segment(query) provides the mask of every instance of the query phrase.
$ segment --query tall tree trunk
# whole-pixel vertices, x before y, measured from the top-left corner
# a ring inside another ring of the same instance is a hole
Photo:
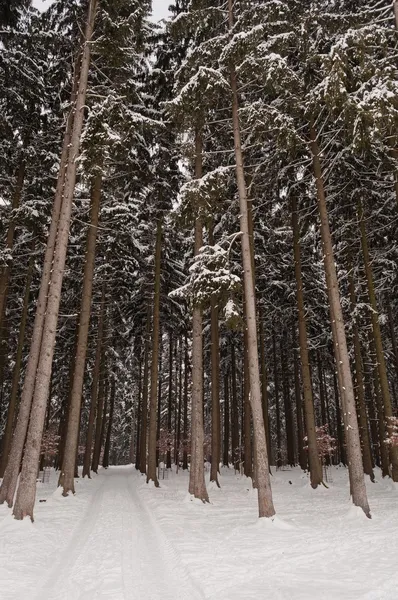
[[[387,294],[386,302],[388,319],[389,326],[391,342],[394,356],[395,367],[397,379],[398,381],[398,346],[394,327],[394,323],[391,306],[390,300]]]
[[[345,448],[344,424],[341,416],[340,401],[341,403],[338,387],[338,383],[336,373],[333,374],[334,390],[334,394],[336,410],[337,436],[339,456],[340,462],[344,465],[348,464],[347,463]]]
[[[218,478],[221,449],[221,434],[220,397],[219,362],[220,362],[219,351],[219,312],[217,299],[212,297],[211,302],[211,397],[211,464],[210,481],[216,483],[219,488],[220,486]],[[213,223],[210,224],[209,231],[209,244],[214,245]]]
[[[149,341],[151,322],[151,316],[150,305],[148,305],[147,313],[146,328],[144,343],[144,367],[143,374],[141,410],[140,444],[140,450],[139,454],[140,458],[140,471],[142,474],[146,474],[147,442],[148,408],[148,391],[149,369]]]
[[[267,447],[261,398],[260,371],[259,366],[257,334],[256,302],[248,216],[248,201],[244,170],[239,114],[237,78],[234,66],[231,64],[230,72],[232,96],[232,116],[234,136],[236,167],[236,174],[240,204],[240,223],[244,277],[244,290],[246,306],[246,321],[248,344],[249,378],[250,382],[250,401],[253,419],[255,446],[256,481],[257,485],[259,513],[259,517],[272,517],[275,513],[270,482]],[[233,26],[233,0],[228,0],[228,8],[229,26],[231,33]]]
[[[282,376],[282,385],[284,401],[286,430],[287,448],[287,456],[288,464],[293,467],[296,463],[295,452],[295,440],[293,418],[293,410],[290,395],[289,372],[288,365],[289,365],[287,352],[288,344],[287,332],[284,330],[281,346],[281,364],[284,365]]]
[[[389,438],[393,437],[393,413],[386,366],[379,321],[373,275],[367,237],[365,221],[363,209],[359,202],[358,211],[360,225],[362,250],[369,298],[371,309],[370,313],[375,347],[380,387],[382,397],[384,412],[384,416],[386,420],[386,430]],[[391,476],[394,482],[398,482],[398,447],[391,445],[390,450]]]
[[[141,426],[142,404],[142,370],[143,366],[142,353],[142,337],[138,336],[139,343],[137,344],[138,364],[138,380],[137,384],[138,388],[137,414],[136,431],[136,448],[135,469],[140,471],[140,438]]]
[[[91,462],[94,427],[98,397],[98,392],[101,367],[101,361],[103,345],[106,304],[106,284],[104,281],[102,288],[102,292],[101,303],[97,334],[97,343],[94,366],[93,373],[89,414],[87,427],[85,452],[83,462],[83,472],[81,476],[91,478],[90,468]]]
[[[367,517],[371,517],[367,496],[362,461],[360,441],[353,386],[342,310],[335,262],[326,201],[320,157],[320,151],[315,130],[312,125],[310,131],[314,173],[316,186],[324,260],[324,265],[327,289],[329,298],[332,328],[337,369],[340,377],[339,382],[341,386],[340,393],[343,405],[343,415],[346,434],[347,451],[351,493],[353,503],[361,508]]]
[[[248,355],[248,342],[247,331],[245,330],[243,338],[243,416],[243,426],[244,448],[244,473],[246,477],[253,478],[252,436],[251,422],[252,418],[250,406],[250,381]]]
[[[157,488],[159,486],[157,475],[157,436],[158,414],[157,408],[158,398],[158,380],[159,358],[160,311],[160,288],[161,266],[162,232],[162,222],[158,218],[157,227],[155,257],[154,292],[153,314],[151,380],[149,411],[149,428],[148,451],[148,460],[147,483],[152,480]]]
[[[172,421],[172,411],[173,389],[173,336],[171,330],[169,333],[169,362],[168,367],[169,367],[168,390],[168,405],[167,420],[168,442],[168,448],[166,458],[166,468],[171,470],[171,443]]]
[[[188,343],[187,336],[185,336],[184,368],[184,381],[183,404],[183,437],[184,441],[183,460],[183,470],[187,470],[188,468],[187,437],[188,439],[188,374],[189,366]]]
[[[362,445],[362,452],[364,472],[369,476],[372,482],[374,482],[374,477],[370,444],[369,435],[368,420],[366,410],[364,385],[362,363],[360,338],[357,321],[354,318],[353,327],[353,335],[356,385],[356,395],[357,401],[361,443]],[[349,282],[351,310],[352,314],[355,314],[356,304],[356,300],[354,276],[351,268]]]
[[[96,421],[94,441],[94,446],[91,467],[92,471],[97,474],[100,461],[104,421],[104,417],[106,404],[106,396],[107,380],[108,376],[106,370],[106,345],[103,341],[102,347],[98,391],[98,397],[96,413]]]
[[[260,340],[259,338],[260,346],[260,356],[261,378],[262,403],[264,419],[264,424],[266,435],[267,445],[267,449],[269,460],[269,464],[272,464],[272,455],[271,451],[269,417],[269,403],[268,392],[267,369],[265,353],[265,339],[263,322],[261,316],[261,312],[260,310],[259,328]]]
[[[35,385],[37,367],[39,359],[43,333],[44,322],[46,314],[48,290],[52,271],[54,253],[57,237],[58,226],[62,203],[67,168],[69,163],[70,149],[74,121],[75,107],[79,83],[80,70],[79,65],[81,57],[80,51],[76,60],[73,87],[70,100],[71,106],[67,121],[62,148],[59,171],[46,248],[44,259],[42,276],[37,303],[33,330],[28,361],[25,373],[23,388],[19,408],[18,416],[6,469],[0,490],[0,503],[6,502],[10,508],[13,503],[28,426],[31,407]]]
[[[110,400],[110,410],[108,422],[107,432],[104,450],[103,463],[102,463],[104,468],[109,468],[109,462],[110,448],[112,427],[113,423],[114,409],[116,390],[116,384],[115,379],[112,375],[111,383]]]
[[[229,467],[229,454],[230,432],[230,425],[229,386],[229,372],[224,375],[224,420],[223,443],[223,466]]]
[[[304,430],[302,410],[302,401],[300,381],[298,352],[299,351],[296,345],[296,329],[294,324],[292,329],[293,333],[293,340],[294,374],[295,402],[296,400],[297,430],[297,443],[299,464],[302,470],[306,470],[308,465],[306,453],[304,447],[304,439],[305,435]]]
[[[232,394],[231,399],[231,432],[232,454],[232,459],[235,471],[239,471],[240,448],[239,447],[239,417],[238,410],[237,387],[236,361],[235,346],[233,340],[231,346],[231,390]]]
[[[291,201],[292,201],[292,224],[294,244],[294,255],[296,286],[296,292],[298,316],[300,354],[302,383],[303,387],[305,428],[307,436],[308,458],[311,486],[315,489],[323,482],[322,467],[318,452],[316,434],[316,428],[314,407],[309,360],[307,329],[305,311],[302,272],[302,268],[299,224],[297,202],[296,198],[293,194]]]
[[[276,335],[274,331],[272,340],[273,344],[273,355],[274,377],[274,387],[275,401],[276,423],[277,445],[277,450],[276,467],[281,468],[283,463],[282,459],[281,424],[280,412],[279,393],[279,387],[278,366],[276,346]]]
[[[81,405],[86,359],[91,311],[93,283],[100,204],[102,180],[101,164],[99,170],[94,179],[91,194],[91,211],[90,226],[88,230],[81,303],[75,366],[71,393],[68,424],[63,463],[59,484],[63,486],[63,495],[66,496],[70,493],[75,493],[74,482],[75,460],[78,444],[78,438],[80,419]]]
[[[204,475],[204,428],[203,405],[203,323],[202,310],[198,305],[193,308],[192,333],[192,397],[191,420],[191,465],[189,483],[189,493],[204,502],[209,502]],[[203,174],[203,147],[202,132],[197,130],[195,134],[195,178],[200,179]],[[197,256],[203,244],[203,227],[201,218],[197,217],[195,223],[195,231],[194,254]]]
[[[61,291],[66,257],[73,200],[76,179],[77,159],[79,154],[81,135],[84,117],[84,112],[91,52],[90,44],[94,27],[97,4],[97,0],[90,0],[85,37],[85,43],[80,72],[79,88],[77,96],[76,109],[69,153],[69,160],[65,178],[64,192],[61,211],[59,218],[57,237],[45,318],[34,392],[19,486],[16,497],[16,501],[13,513],[16,519],[22,519],[29,515],[33,521],[33,510],[35,498],[37,470],[40,456],[40,448],[52,369],[52,363],[56,337],[58,315],[61,298]]]
[[[182,338],[179,338],[178,368],[178,401],[176,425],[175,442],[175,463],[177,467],[177,472],[179,467],[179,463],[181,440],[181,424],[182,402]]]
[[[29,305],[29,300],[34,264],[34,258],[31,254],[26,280],[23,304],[23,308],[20,325],[14,369],[13,369],[11,393],[8,407],[5,431],[2,441],[2,451],[0,465],[0,479],[4,474],[10,450],[11,442],[16,410],[23,351],[25,338],[25,334]]]

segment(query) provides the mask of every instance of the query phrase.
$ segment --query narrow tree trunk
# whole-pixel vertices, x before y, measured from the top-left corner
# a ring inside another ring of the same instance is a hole
[[[189,493],[204,502],[210,502],[205,484],[204,471],[204,429],[203,406],[203,325],[202,310],[199,306],[195,306],[193,310],[192,357],[192,397],[191,420],[191,465],[189,483]],[[202,131],[196,131],[195,138],[195,178],[200,179],[203,174],[203,161],[202,157],[203,149]],[[195,234],[194,253],[196,257],[203,244],[203,228],[201,218],[197,217],[195,223]]]
[[[274,389],[275,401],[276,423],[277,445],[277,450],[276,467],[281,468],[283,463],[282,458],[281,428],[280,408],[279,399],[279,386],[278,367],[276,345],[276,335],[273,331],[273,355],[274,377]]]
[[[91,478],[90,468],[91,462],[94,427],[98,397],[98,393],[101,365],[101,360],[103,345],[106,304],[106,282],[103,283],[99,320],[98,322],[97,343],[92,382],[89,414],[87,427],[85,452],[83,462],[83,472],[81,476]]]
[[[11,442],[16,410],[22,360],[29,303],[30,291],[33,273],[34,263],[34,258],[31,254],[26,280],[24,299],[17,346],[17,350],[13,372],[10,399],[8,407],[5,431],[2,442],[2,451],[0,465],[0,479],[4,474],[10,450]]]
[[[232,459],[235,471],[239,471],[239,459],[240,455],[239,440],[239,417],[238,410],[237,387],[236,362],[235,349],[233,341],[231,344],[231,389],[232,393],[231,404],[231,431],[232,453]]]
[[[187,437],[188,439],[188,374],[189,364],[188,347],[188,343],[187,336],[185,336],[185,342],[184,365],[184,382],[183,405],[183,437],[184,441],[183,460],[183,470],[187,470],[188,468]]]
[[[340,402],[340,398],[336,373],[334,373],[333,376],[334,388],[334,392],[336,411],[337,432],[337,436],[339,456],[340,462],[345,466],[347,463],[345,447],[344,424],[341,415]]]
[[[182,402],[182,338],[180,338],[179,341],[178,369],[178,400],[176,430],[175,441],[176,439],[175,450],[175,462],[178,473],[180,452],[181,440],[181,424]]]
[[[282,385],[284,401],[285,418],[286,428],[287,454],[287,460],[289,465],[293,467],[296,463],[295,454],[295,440],[293,420],[293,410],[290,395],[289,373],[288,364],[289,364],[287,351],[288,345],[287,333],[285,330],[281,344],[281,364],[284,366],[282,374]]]
[[[171,443],[172,421],[172,411],[173,389],[173,336],[171,330],[169,333],[169,361],[168,368],[169,366],[168,389],[168,406],[167,419],[168,441],[168,448],[166,458],[166,468],[171,470]]]
[[[224,420],[223,443],[223,466],[229,467],[229,454],[230,432],[230,418],[229,395],[229,375],[227,372],[224,376]]]
[[[76,178],[77,160],[79,153],[90,62],[90,44],[94,26],[97,4],[97,0],[90,1],[85,38],[86,42],[83,53],[73,129],[69,154],[69,161],[65,179],[64,194],[58,227],[57,237],[45,318],[36,379],[21,475],[13,514],[16,519],[22,519],[26,516],[30,516],[33,521],[33,510],[35,498],[37,469],[39,462],[41,441],[52,369],[52,362],[55,345],[59,307],[61,299],[61,292],[68,242],[71,215]]]
[[[382,342],[377,305],[371,262],[367,238],[365,220],[362,206],[360,202],[358,209],[361,235],[361,241],[364,264],[368,290],[369,299],[372,311],[370,311],[376,356],[380,387],[384,411],[384,416],[386,420],[386,430],[389,438],[393,437],[393,413],[385,360]],[[391,476],[394,482],[398,482],[398,447],[391,445],[390,450]]]
[[[309,360],[307,330],[305,311],[303,286],[299,222],[296,196],[292,195],[292,224],[294,243],[294,255],[298,317],[301,370],[303,390],[305,427],[307,436],[308,458],[311,486],[315,489],[323,482],[322,467],[318,452],[316,434],[316,428],[314,407]]]
[[[261,399],[260,372],[258,355],[256,305],[255,291],[251,253],[248,216],[248,202],[241,142],[241,136],[239,116],[237,79],[234,66],[231,64],[230,72],[232,96],[232,116],[234,136],[236,167],[236,174],[240,203],[240,223],[244,277],[244,288],[247,319],[246,323],[248,340],[248,351],[250,386],[250,400],[253,419],[255,445],[256,480],[258,493],[259,517],[271,517],[275,514],[270,483],[267,447]],[[228,0],[229,27],[231,32],[233,27],[233,0]]]
[[[138,337],[139,343],[137,344],[138,362],[138,391],[137,412],[136,435],[136,448],[135,469],[140,471],[140,438],[141,426],[142,404],[142,370],[143,366],[142,353],[142,337],[140,336]]]
[[[211,395],[211,464],[210,481],[216,483],[219,488],[220,486],[218,478],[221,448],[220,388],[219,371],[219,313],[217,300],[212,297],[211,302]],[[213,223],[209,228],[209,244],[214,246]]]
[[[71,107],[67,120],[63,143],[57,184],[43,266],[43,270],[37,303],[33,330],[28,361],[25,373],[24,383],[19,407],[18,418],[15,429],[8,461],[0,491],[0,503],[6,502],[10,508],[13,503],[28,426],[31,407],[42,340],[44,322],[46,313],[48,289],[52,271],[53,259],[57,235],[59,219],[62,203],[66,172],[69,158],[75,111],[75,104],[78,88],[80,71],[78,63],[81,58],[80,52],[76,61],[73,86],[70,103]]]
[[[365,402],[365,395],[363,375],[361,351],[361,346],[357,321],[353,321],[353,335],[356,385],[356,395],[358,408],[359,428],[362,447],[362,452],[364,472],[369,476],[372,482],[374,482],[374,477],[371,452],[369,436],[368,421]],[[351,311],[355,315],[356,303],[356,299],[354,277],[352,270],[351,271],[349,280]]]
[[[104,416],[106,400],[107,375],[106,368],[106,344],[102,344],[100,373],[99,377],[98,394],[98,398],[96,414],[96,423],[94,441],[93,458],[92,456],[91,470],[97,474],[100,461],[104,420]]]
[[[148,408],[148,391],[149,369],[149,341],[151,321],[151,314],[150,307],[148,304],[146,328],[144,343],[144,362],[142,395],[141,410],[140,444],[140,450],[139,454],[140,458],[140,471],[142,474],[146,474],[147,442]]]
[[[296,406],[297,424],[297,443],[299,464],[302,470],[306,470],[308,465],[306,453],[304,447],[304,439],[305,435],[304,430],[302,408],[302,401],[300,381],[298,352],[299,351],[296,345],[296,329],[294,324],[292,329],[293,333],[293,345],[294,367],[294,382]]]
[[[74,471],[75,459],[78,443],[78,436],[80,420],[81,404],[85,370],[88,338],[91,312],[93,283],[97,237],[99,219],[100,201],[102,181],[102,174],[100,170],[94,178],[91,195],[91,211],[90,226],[88,230],[82,293],[75,366],[71,394],[67,432],[62,470],[60,476],[60,483],[63,487],[63,495],[66,496],[70,493],[75,493],[74,482]]]
[[[386,302],[388,319],[391,340],[394,357],[395,367],[397,379],[398,381],[398,346],[394,327],[394,323],[391,306],[390,300],[387,294]]]
[[[270,438],[271,440],[269,420],[269,403],[268,392],[267,369],[265,353],[265,339],[263,322],[261,316],[261,312],[260,310],[259,328],[260,340],[259,338],[260,346],[260,356],[261,378],[262,405],[263,409],[264,421],[267,443],[267,449],[269,460],[269,464],[272,464],[272,456]]]
[[[108,422],[107,432],[104,450],[103,463],[102,463],[104,468],[109,468],[109,462],[110,448],[112,427],[113,423],[114,409],[116,390],[116,384],[115,379],[113,376],[111,380],[110,403],[110,410]]]
[[[244,473],[246,477],[254,478],[253,477],[252,438],[251,440],[252,433],[251,424],[252,418],[250,406],[250,382],[248,356],[248,346],[247,331],[244,332],[243,341],[243,426],[244,448]]]
[[[157,475],[157,436],[158,414],[157,408],[158,394],[159,344],[160,322],[160,287],[161,265],[162,233],[162,222],[158,218],[157,227],[155,257],[154,292],[153,317],[152,350],[151,377],[151,381],[149,411],[149,428],[148,451],[148,460],[147,483],[152,480],[157,488],[159,486]]]
[[[320,151],[315,130],[311,125],[311,149],[313,157],[313,164],[316,186],[324,260],[324,264],[329,300],[337,369],[340,375],[339,382],[342,386],[340,392],[343,404],[343,415],[346,432],[347,451],[350,480],[350,486],[353,503],[357,506],[361,507],[367,517],[371,517],[366,491],[362,461],[360,441],[353,386],[342,309],[340,299],[339,288],[331,235],[320,158]]]

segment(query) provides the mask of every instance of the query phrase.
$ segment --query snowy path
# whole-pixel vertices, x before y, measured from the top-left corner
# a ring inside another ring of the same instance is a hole
[[[173,549],[142,502],[134,485],[137,481],[132,468],[113,468],[102,474],[101,483],[88,506],[80,528],[73,534],[66,548],[58,558],[45,583],[35,596],[37,600],[198,600],[204,597],[195,589]]]

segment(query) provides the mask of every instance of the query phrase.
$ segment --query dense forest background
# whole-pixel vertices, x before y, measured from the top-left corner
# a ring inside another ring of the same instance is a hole
[[[260,517],[274,514],[268,466],[298,465],[309,472],[313,489],[325,482],[324,469],[329,463],[347,465],[353,501],[369,515],[364,476],[373,479],[375,466],[398,482],[398,254],[398,120],[397,55],[398,3],[384,0],[245,1],[177,0],[170,8],[170,19],[160,25],[152,23],[150,0],[57,0],[41,14],[26,0],[0,1],[0,391],[1,477],[0,500],[12,506],[20,467],[21,478],[14,506],[15,517],[32,516],[38,467],[57,466],[65,495],[73,491],[77,465],[83,465],[83,477],[102,465],[132,463],[158,485],[158,463],[190,470],[190,493],[207,502],[203,470],[204,458],[211,463],[211,480],[217,482],[220,463],[244,472],[258,489]]]

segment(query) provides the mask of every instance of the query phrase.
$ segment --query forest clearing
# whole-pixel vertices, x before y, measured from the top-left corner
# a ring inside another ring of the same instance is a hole
[[[287,599],[396,600],[398,441],[398,0],[174,0],[0,0],[0,600],[62,599],[205,600]]]

